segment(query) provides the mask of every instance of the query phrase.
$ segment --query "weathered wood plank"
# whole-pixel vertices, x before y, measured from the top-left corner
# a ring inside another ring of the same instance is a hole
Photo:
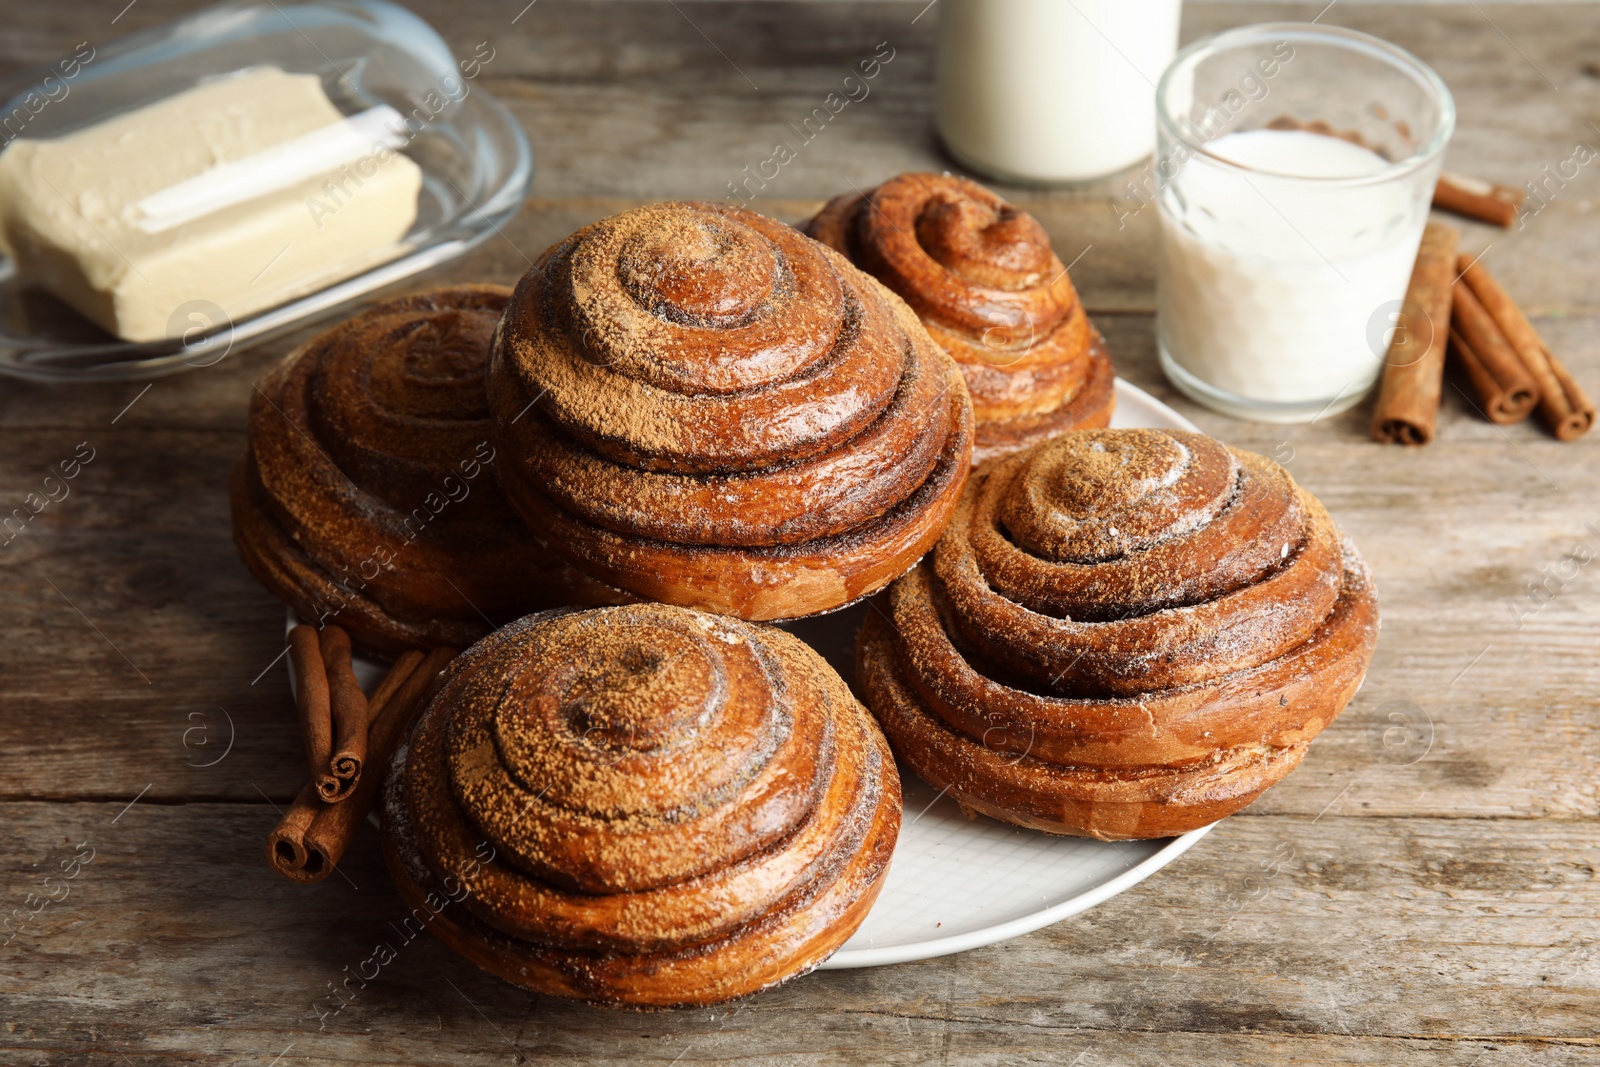
[[[1594,1062],[1592,1021],[1600,1008],[1600,888],[1596,842],[1578,843],[1559,821],[1514,827],[1482,820],[1248,819],[1230,821],[1168,873],[1080,917],[1003,946],[896,968],[814,974],[728,1011],[656,1014],[599,1012],[528,995],[477,972],[426,937],[394,945],[399,957],[333,1014],[328,987],[369,957],[378,942],[403,942],[392,923],[404,915],[368,836],[354,848],[348,875],[308,889],[278,881],[257,859],[272,813],[265,804],[158,807],[142,802],[123,812],[123,804],[8,804],[2,891],[18,903],[85,840],[95,853],[61,900],[21,927],[0,980],[13,1051],[70,1054],[95,1046],[108,1059],[146,1064],[200,1050],[236,1062],[267,1062],[293,1043],[284,1061],[454,1063],[521,1061],[670,1062],[677,1056],[744,1062],[924,1062],[943,1053],[966,1062],[1084,1062],[1472,1062],[1491,1045],[1501,1052],[1487,1062]]]
[[[854,186],[865,188],[901,170],[952,168],[932,136],[932,15],[915,20],[924,0],[859,4],[654,2],[647,0],[542,1],[511,22],[520,5],[462,5],[429,0],[412,6],[444,34],[458,55],[471,55],[481,41],[495,50],[480,83],[505,100],[528,131],[540,160],[535,192],[542,197],[721,198],[781,140],[799,142],[794,130],[857,63],[886,40],[895,52],[866,97],[840,111],[759,194],[755,203],[782,217],[782,200],[819,200]],[[1592,123],[1600,93],[1600,69],[1593,66],[1600,26],[1575,5],[1402,5],[1346,2],[1330,10],[1323,20],[1371,32],[1409,48],[1437,68],[1456,94],[1460,117],[1449,165],[1519,187],[1568,158],[1576,141],[1600,142]],[[1600,257],[1600,227],[1589,224],[1600,190],[1592,165],[1563,187],[1526,228],[1510,233],[1470,224],[1468,247],[1495,246],[1491,263],[1521,280],[1534,308],[1574,311],[1600,309],[1594,276],[1568,266]],[[1056,236],[1073,249],[1131,241],[1136,257],[1082,273],[1090,304],[1122,310],[1151,310],[1153,210],[1139,211],[1119,230],[1118,217],[1138,206],[1127,185],[1134,173],[1060,192],[1005,191],[1046,218]],[[96,35],[66,8],[43,11],[0,43],[0,74],[69,50],[87,34],[101,42],[126,29],[152,27],[203,4],[201,0],[141,0],[108,32]],[[1314,3],[1188,4],[1183,29],[1185,40],[1244,22],[1311,18],[1325,5]]]

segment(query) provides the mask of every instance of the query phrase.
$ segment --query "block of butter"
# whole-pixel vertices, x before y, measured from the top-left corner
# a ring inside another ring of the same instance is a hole
[[[180,335],[193,324],[184,309],[199,301],[215,304],[232,322],[332,283],[389,257],[416,217],[421,170],[395,148],[406,134],[348,118],[327,98],[317,77],[263,66],[221,77],[75,132],[48,139],[17,138],[0,155],[0,247],[13,259],[21,277],[45,288],[117,337],[138,343]]]

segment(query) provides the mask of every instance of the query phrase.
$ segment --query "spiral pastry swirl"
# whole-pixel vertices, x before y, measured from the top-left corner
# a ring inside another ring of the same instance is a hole
[[[804,228],[809,235],[840,252],[903,298],[918,313],[932,337],[958,362],[971,394],[977,428],[974,464],[1024,448],[1066,430],[1108,426],[1114,402],[1114,373],[1104,341],[1089,319],[1073,285],[1039,222],[974,182],[948,174],[907,173],[868,192],[837,196]]]
[[[959,375],[902,302],[837,256],[781,223],[725,205],[669,203],[633,210],[589,226],[548,250],[518,285],[497,336],[488,389],[504,460],[498,472],[511,503],[551,547],[585,572],[642,597],[756,620],[795,617],[831,610],[883,587],[930,548],[954,507],[971,461],[971,408]]]
[[[1152,430],[1094,430],[1071,433],[985,467],[972,480],[955,518],[930,559],[890,588],[885,616],[871,615],[857,642],[861,691],[905,765],[978,812],[1045,831],[1110,839],[1160,837],[1195,829],[1243,807],[1297,765],[1309,743],[1355,694],[1371,658],[1378,626],[1376,597],[1364,563],[1321,506],[1275,463],[1198,434]]]
[[[511,291],[505,287],[480,285],[432,290],[380,304],[304,344],[262,378],[252,395],[246,453],[234,470],[231,494],[234,538],[244,560],[262,584],[307,620],[335,619],[363,645],[383,653],[445,645],[462,648],[491,628],[485,618],[502,621],[551,605],[617,603],[619,595],[547,556],[508,507],[491,471],[495,457],[484,382],[492,333]]]
[[[402,893],[413,905],[451,898],[430,926],[450,947],[491,972],[535,991],[600,1003],[659,1007],[713,1004],[771,986],[815,967],[852,934],[876,898],[902,818],[899,783],[887,744],[838,675],[801,641],[781,631],[679,607],[641,604],[599,610],[538,613],[494,633],[456,660],[398,758],[386,802],[386,853]]]

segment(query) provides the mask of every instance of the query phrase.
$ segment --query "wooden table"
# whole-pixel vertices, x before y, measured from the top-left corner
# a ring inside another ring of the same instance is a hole
[[[1113,347],[1120,372],[1226,440],[1281,459],[1361,544],[1381,586],[1385,627],[1365,689],[1290,778],[1158,876],[1082,916],[1004,945],[904,966],[817,974],[724,1011],[612,1014],[533,997],[476,971],[427,938],[408,945],[336,1015],[316,1011],[402,914],[372,834],[357,843],[340,875],[307,890],[280,881],[262,862],[263,837],[300,782],[301,761],[281,662],[282,608],[253,582],[230,545],[225,482],[242,445],[249,386],[297,337],[158,382],[73,388],[0,383],[0,512],[19,506],[57,461],[94,450],[78,479],[0,552],[6,640],[0,653],[0,915],[21,907],[74,854],[94,856],[0,953],[0,1063],[236,1063],[809,1062],[1547,1064],[1600,1063],[1600,793],[1596,773],[1600,564],[1563,563],[1600,554],[1600,434],[1562,446],[1533,424],[1496,429],[1449,384],[1438,442],[1421,452],[1376,446],[1363,434],[1369,408],[1282,430],[1223,419],[1184,402],[1159,376],[1152,339],[1154,220],[1112,182],[1070,192],[1004,191],[1043,219]],[[480,83],[511,105],[540,158],[534,198],[506,232],[429,281],[514,280],[542,248],[580,224],[649,199],[722,196],[883,41],[895,51],[865,100],[849,105],[762,191],[757,208],[797,221],[829,195],[910,169],[947,167],[931,136],[932,15],[925,2],[703,3],[413,3],[464,57],[486,40],[494,53]],[[1393,39],[1435,66],[1458,94],[1452,167],[1518,186],[1600,139],[1600,21],[1593,5],[1343,4],[1323,17]],[[1520,231],[1466,226],[1466,248],[1479,249],[1592,391],[1600,391],[1600,167],[1589,165]],[[12,5],[0,31],[0,73],[170,20],[197,4],[182,0],[98,3]],[[1184,38],[1253,20],[1314,17],[1318,3],[1191,3]]]

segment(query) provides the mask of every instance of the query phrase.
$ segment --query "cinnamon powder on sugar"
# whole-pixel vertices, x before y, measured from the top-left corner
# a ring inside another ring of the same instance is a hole
[[[681,448],[684,436],[678,429],[685,420],[694,418],[692,407],[665,419],[656,408],[659,397],[668,390],[615,373],[611,381],[623,391],[619,397],[606,390],[569,389],[562,393],[576,420],[586,425],[615,427],[614,435],[633,444],[641,452],[669,455]],[[586,338],[573,339],[601,357],[590,364],[604,369],[609,366],[605,353],[631,351],[638,333],[629,322],[653,315],[650,309],[643,309],[613,318],[591,316]],[[654,225],[663,237],[686,228],[681,208],[654,204],[637,212],[646,226]],[[648,357],[665,364],[696,359],[687,338],[666,341]],[[599,294],[582,289],[575,279],[570,289],[571,306],[562,317],[574,322],[599,301]],[[626,233],[589,236],[585,241],[600,241],[607,255],[618,252],[623,241],[637,237],[644,227],[636,227]],[[858,326],[841,306],[842,325],[834,341],[835,349],[852,341]],[[832,354],[801,377],[821,377],[837,358]]]
[[[1242,621],[1239,626],[1213,631],[1211,640],[1223,658],[1235,658],[1240,648],[1249,644],[1250,631],[1272,621],[1273,616],[1288,613],[1294,606],[1287,604],[1271,604],[1264,607],[1264,613]],[[1148,600],[1152,590],[1170,588],[1174,583],[1183,582],[1186,578],[1167,569],[1150,568],[1137,570],[1134,583],[1128,590],[1129,600]],[[1257,579],[1263,580],[1295,564],[1311,533],[1309,523],[1322,521],[1305,512],[1296,501],[1296,509],[1301,511],[1304,521],[1301,538],[1297,543],[1285,546],[1287,550],[1280,562]],[[1234,489],[1229,499],[1218,512],[1219,516],[1236,507],[1256,485],[1241,463]],[[1181,614],[1199,605],[1185,604],[1160,610]],[[1323,578],[1336,586],[1343,582],[1343,574],[1331,573]],[[1136,667],[1143,662],[1155,662],[1153,655],[1132,659],[1129,664]],[[997,528],[1004,532],[1004,525],[996,521]],[[1093,627],[1094,622],[1083,622],[1084,626]],[[1131,611],[1125,618],[1141,614]],[[1349,573],[1348,556],[1344,570]],[[951,640],[956,641],[956,634],[950,634]],[[1305,492],[1296,488],[1297,493]]]
[[[514,777],[533,782],[549,780],[555,770],[569,777],[577,772],[592,782],[602,782],[618,795],[618,813],[599,816],[570,811],[563,813],[591,825],[598,836],[597,858],[609,865],[632,866],[641,844],[632,837],[662,822],[692,817],[738,793],[764,766],[774,746],[764,746],[758,757],[712,796],[690,797],[694,783],[677,779],[671,759],[660,761],[655,768],[657,776],[647,781],[636,781],[605,763],[576,763],[550,749],[547,762],[536,758],[519,766]],[[647,717],[653,709],[700,701],[705,694],[686,688],[657,684],[642,686],[625,693],[609,690],[623,718]],[[589,625],[583,639],[604,658],[618,659],[637,648],[640,641],[627,631]],[[513,808],[525,806],[530,798],[518,788],[494,788],[481,778],[473,790],[484,804]],[[683,807],[660,813],[647,810],[650,799],[677,793],[689,801]],[[712,636],[731,644],[748,640],[731,626],[719,618],[712,625]],[[469,703],[489,702],[491,713],[499,709],[502,694],[497,688],[479,687]],[[710,856],[711,869],[720,869],[747,858],[735,850],[735,854]],[[458,805],[463,800],[457,790]]]
[[[1160,537],[1128,554],[1136,554],[1193,532],[1208,520],[1214,522],[1243,505],[1251,492],[1268,491],[1270,487],[1263,485],[1250,476],[1249,467],[1237,462],[1234,484],[1227,498],[1214,512],[1203,504],[1198,504],[1190,514],[1180,517]],[[1169,589],[1189,582],[1190,576],[1167,568],[1141,567],[1132,576],[1133,582],[1127,589],[1127,599],[1137,601],[1150,601],[1156,591]],[[1304,545],[1307,532],[1304,523],[1307,518],[1297,499],[1290,504],[1302,517],[1300,541],[1283,546],[1286,550],[1279,563],[1258,575],[1254,581],[1265,580],[1293,563]],[[1041,472],[1029,472],[1025,466],[1018,477],[1043,477]],[[1169,606],[1160,610],[1180,610],[1195,603],[1183,603]],[[1003,524],[996,519],[995,526],[1009,536]],[[1244,588],[1243,583],[1227,591]],[[1126,617],[1133,617],[1140,612],[1130,612]]]

